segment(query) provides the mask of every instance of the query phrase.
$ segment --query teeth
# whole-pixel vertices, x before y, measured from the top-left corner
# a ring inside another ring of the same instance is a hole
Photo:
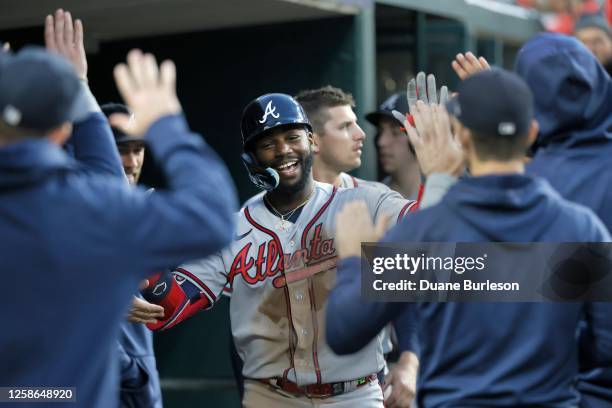
[[[291,162],[283,164],[277,167],[280,171],[281,170],[288,168],[293,165],[297,163],[297,162],[293,161],[295,162]]]

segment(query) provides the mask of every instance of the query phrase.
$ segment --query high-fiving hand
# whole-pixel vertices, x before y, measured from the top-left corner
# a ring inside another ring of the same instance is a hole
[[[490,65],[484,57],[477,57],[471,52],[464,53],[466,54],[459,53],[456,57],[451,63],[452,67],[462,81],[469,76],[481,71],[491,69]]]
[[[72,17],[70,12],[58,9],[53,16],[49,14],[45,20],[45,40],[46,48],[61,55],[71,62],[75,70],[78,77],[83,80],[87,80],[87,76],[88,68],[83,39],[84,37],[82,21],[78,19],[73,22]]]
[[[181,107],[176,92],[176,69],[173,61],[165,60],[159,67],[153,55],[149,54],[144,54],[139,50],[133,50],[128,53],[127,64],[120,64],[115,67],[114,74],[116,84],[121,95],[134,116],[116,113],[110,116],[109,120],[111,124],[134,136],[142,136],[153,123],[163,116],[181,113]]]

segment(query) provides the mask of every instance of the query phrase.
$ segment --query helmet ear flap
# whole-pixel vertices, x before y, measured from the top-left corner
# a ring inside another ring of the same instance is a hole
[[[251,153],[245,152],[241,154],[241,159],[247,170],[251,181],[258,187],[267,191],[272,191],[279,185],[279,176],[277,171],[269,167],[265,169],[258,165]]]

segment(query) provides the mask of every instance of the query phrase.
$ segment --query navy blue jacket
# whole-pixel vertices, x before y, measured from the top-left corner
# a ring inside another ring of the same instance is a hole
[[[163,404],[159,379],[153,347],[153,339],[152,332],[143,324],[137,324],[123,321],[120,328],[118,347],[120,371],[120,394],[121,408],[161,408]]]
[[[105,116],[95,112],[83,123],[74,127],[73,142],[76,156],[86,161],[80,165],[58,147],[43,139],[33,139],[0,147],[0,226],[4,316],[0,336],[0,385],[21,387],[32,386],[76,387],[77,403],[53,405],[60,407],[115,407],[119,405],[117,341],[120,323],[141,280],[152,272],[205,256],[220,249],[232,240],[234,213],[237,206],[233,184],[224,166],[215,153],[197,136],[190,133],[182,116],[166,116],[152,125],[145,138],[153,154],[162,166],[169,181],[170,189],[150,194],[128,185],[109,156],[119,160]]]
[[[590,51],[574,38],[553,34],[541,34],[525,44],[518,55],[516,71],[528,84],[534,94],[535,116],[541,126],[537,142],[538,147],[533,160],[527,167],[528,172],[545,178],[565,198],[591,208],[605,224],[608,230],[612,232],[612,81]],[[612,365],[599,366],[592,370],[591,351],[586,346],[581,360],[585,372],[577,386],[583,395],[581,405],[586,408],[612,407]],[[603,313],[612,314],[612,303],[600,305]],[[593,335],[587,330],[582,333],[583,339]],[[612,348],[612,338],[608,346]]]
[[[360,301],[360,261],[355,257],[340,262],[337,287],[332,290],[327,310],[327,338],[332,350],[341,353],[352,353],[368,342],[385,323],[400,313],[411,314],[416,322],[421,364],[418,381],[418,402],[420,407],[464,407],[523,406],[538,405],[560,407],[570,407],[578,403],[579,398],[574,386],[574,379],[578,371],[577,341],[574,334],[583,311],[594,318],[593,325],[601,335],[593,338],[591,345],[601,359],[612,360],[612,353],[607,342],[612,332],[612,316],[603,316],[590,310],[597,305],[576,303],[441,303],[415,304],[391,303],[364,303]],[[419,211],[388,232],[382,241],[399,242],[538,242],[592,242],[609,241],[610,237],[605,228],[589,209],[563,200],[545,181],[522,175],[471,177],[459,181],[436,206]]]

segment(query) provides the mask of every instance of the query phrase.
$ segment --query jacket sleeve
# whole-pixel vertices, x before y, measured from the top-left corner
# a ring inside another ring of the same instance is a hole
[[[361,278],[360,267],[361,259],[356,257],[339,260],[337,282],[328,299],[328,304],[326,312],[326,340],[332,350],[338,354],[348,354],[356,352],[365,346],[391,321],[402,311],[404,305],[400,303],[390,303],[376,302],[366,303],[361,300]]]
[[[114,234],[116,244],[123,252],[130,253],[133,266],[145,274],[174,267],[187,261],[208,256],[228,245],[233,237],[237,203],[234,185],[224,164],[211,148],[198,136],[189,132],[184,118],[180,115],[170,115],[162,118],[152,125],[145,138],[156,160],[160,163],[168,181],[168,190],[156,190],[152,195],[142,190],[115,187],[116,195],[108,198],[106,202],[115,207],[106,209],[116,227]]]
[[[66,144],[67,149],[80,164],[80,170],[89,173],[98,173],[121,178],[125,178],[121,162],[110,126],[105,116],[101,111],[95,99],[86,84],[82,84],[82,91],[86,97],[82,99],[88,104],[90,115],[84,120],[74,124],[72,135]]]
[[[420,355],[420,349],[417,334],[417,314],[414,304],[406,304],[400,315],[392,321],[395,329],[398,341],[398,348],[400,352],[410,351],[417,355]]]

